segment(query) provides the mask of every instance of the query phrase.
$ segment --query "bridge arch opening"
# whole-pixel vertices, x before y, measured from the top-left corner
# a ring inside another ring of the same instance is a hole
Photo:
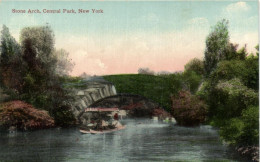
[[[139,95],[129,94],[116,94],[118,95],[109,96],[98,100],[87,107],[95,108],[99,108],[97,107],[104,108],[111,108],[116,107],[120,110],[124,110],[127,112],[126,116],[132,118],[141,117],[148,117],[157,116],[161,118],[171,117],[171,115],[167,112],[157,103],[145,97]],[[83,115],[84,111],[84,109],[78,116],[79,118]]]

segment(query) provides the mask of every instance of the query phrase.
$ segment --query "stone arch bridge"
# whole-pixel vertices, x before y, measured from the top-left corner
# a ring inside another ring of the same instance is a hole
[[[115,87],[112,83],[104,80],[90,80],[92,81],[88,81],[84,82],[84,86],[79,86],[78,88],[74,88],[71,90],[74,97],[74,101],[71,102],[71,105],[74,116],[78,119],[80,119],[77,117],[81,116],[84,111],[84,108],[91,107],[117,107],[121,110],[131,110],[130,116],[132,115],[136,117],[141,116],[139,117],[150,116],[154,109],[162,107],[157,103],[149,99],[139,95],[129,94],[117,94]]]
[[[85,81],[82,85],[72,86],[73,88],[70,89],[71,94],[69,95],[73,96],[74,100],[70,102],[74,116],[77,117],[83,109],[88,107],[100,99],[115,95],[117,94],[116,90],[113,84],[104,80],[91,80],[89,81]]]

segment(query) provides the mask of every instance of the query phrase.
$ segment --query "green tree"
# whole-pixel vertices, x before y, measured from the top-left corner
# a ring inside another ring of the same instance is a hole
[[[59,85],[58,80],[55,73],[56,64],[57,60],[54,54],[54,34],[49,26],[42,26],[38,27],[29,27],[22,29],[20,37],[22,52],[23,59],[26,65],[26,72],[24,75],[24,80],[23,93],[22,98],[24,99],[38,108],[42,108],[47,110],[50,112],[59,99],[56,95],[57,95],[59,91],[62,92]]]
[[[220,128],[220,136],[225,139],[228,143],[233,144],[240,144],[248,146],[249,145],[258,145],[259,139],[259,126],[258,122],[259,118],[259,107],[257,106],[250,106],[242,111],[242,115],[241,116],[236,118],[232,118],[226,121],[224,125]]]
[[[71,61],[68,56],[69,56],[69,53],[63,49],[58,49],[60,50],[56,50],[55,49],[54,54],[57,60],[57,63],[55,71],[56,74],[61,76],[68,75],[69,72],[73,70],[74,65]]]
[[[257,49],[256,56],[259,57],[259,44],[255,47],[256,51]]]
[[[246,45],[235,53],[238,53],[236,54],[236,58],[239,60],[245,60],[248,54],[246,49]]]
[[[223,60],[228,57],[226,56],[229,46],[229,38],[228,25],[228,21],[224,19],[220,21],[213,27],[213,29],[206,39],[206,49],[204,53],[204,66],[206,74],[207,77],[215,68],[217,64],[220,60]]]
[[[210,79],[210,80],[213,85],[213,86],[220,80],[229,80],[234,78],[238,78],[242,81],[244,85],[255,90],[258,90],[259,82],[259,66],[258,57],[254,55],[250,55],[245,58],[241,59],[238,59],[241,55],[236,59],[228,61],[227,60],[221,61],[217,64],[217,66],[213,72],[211,72]],[[243,47],[241,51],[244,51]],[[248,53],[246,52],[241,52],[244,53]]]
[[[10,60],[11,62],[13,58],[20,53],[20,46],[16,41],[11,35],[8,28],[4,25],[3,24],[3,28],[1,32],[1,43],[0,50],[1,48],[1,53],[0,57],[1,65],[2,66],[9,64]]]
[[[243,130],[240,138],[239,143],[243,143],[247,145],[258,145],[259,143],[259,107],[257,106],[251,106],[244,110],[243,109],[241,120],[246,124],[244,124],[245,126]]]
[[[247,80],[248,69],[247,69],[245,61],[237,60],[233,60],[229,61],[225,60],[224,61],[220,61],[217,66],[215,70],[211,73],[210,78],[212,83],[214,84],[218,82],[220,80],[229,80],[234,78],[238,78],[243,81],[244,84],[246,84]]]
[[[50,85],[50,84],[53,79],[55,79],[55,73],[54,73],[56,66],[56,59],[53,53],[54,53],[54,35],[52,31],[49,26],[44,26],[40,27],[30,27],[24,28],[21,32],[20,40],[21,42],[22,47],[23,59],[27,66],[27,71],[28,69],[26,76],[31,76],[33,80],[35,80],[34,85],[36,86],[29,88],[35,88],[44,89],[48,88],[45,86]]]
[[[258,91],[259,87],[259,64],[258,55],[254,56],[250,55],[252,56],[248,56],[245,61],[246,68],[247,70],[247,74],[245,79],[246,83],[245,84],[249,87]]]
[[[4,87],[9,88],[15,89],[16,91],[20,91],[22,86],[22,74],[24,69],[21,57],[21,50],[20,46],[16,41],[11,35],[8,28],[4,25],[3,24],[3,28],[1,32],[1,36],[0,55],[0,82]]]
[[[36,70],[40,70],[36,68],[40,68],[45,69],[45,72],[50,71],[54,71],[54,70],[56,66],[56,60],[54,54],[53,55],[54,49],[54,35],[50,27],[48,26],[42,26],[38,27],[29,27],[22,29],[20,39],[22,45],[23,57],[25,61],[28,65],[30,69]]]
[[[22,98],[36,107],[47,110],[54,117],[56,124],[61,125],[66,125],[74,123],[74,116],[71,114],[70,107],[65,101],[69,100],[71,98],[68,94],[61,86],[60,80],[58,79],[57,70],[57,63],[61,60],[59,57],[63,58],[63,59],[67,57],[68,53],[64,51],[62,51],[63,56],[62,57],[55,53],[54,44],[54,36],[53,32],[49,26],[42,26],[38,27],[30,27],[24,28],[21,32],[20,38],[22,49],[22,53],[23,59],[27,66],[27,70],[24,76],[24,82],[23,93]],[[63,68],[59,64],[58,68]]]
[[[182,76],[183,89],[187,89],[189,91],[194,94],[197,90],[202,80],[202,75],[200,75],[193,71],[187,71],[183,73]]]
[[[203,61],[197,58],[194,58],[188,62],[185,66],[185,72],[189,71],[193,71],[200,75],[204,75],[204,66]]]
[[[241,116],[241,112],[248,107],[258,105],[258,93],[244,85],[237,77],[233,79],[227,81],[225,80],[220,80],[216,86],[212,89],[209,95],[209,101],[208,101],[210,108],[209,112],[211,116],[215,116],[222,119],[227,119]]]

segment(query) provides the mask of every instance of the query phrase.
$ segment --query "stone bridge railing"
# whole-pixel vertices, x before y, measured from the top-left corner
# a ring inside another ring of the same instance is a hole
[[[88,106],[101,99],[104,98],[111,96],[113,96],[117,94],[116,90],[113,84],[109,82],[105,81],[101,80],[103,81],[86,81],[83,86],[80,86],[83,88],[73,88],[71,91],[71,92],[74,97],[74,101],[72,102],[71,103],[72,110],[75,117],[77,117],[83,109],[88,107]]]

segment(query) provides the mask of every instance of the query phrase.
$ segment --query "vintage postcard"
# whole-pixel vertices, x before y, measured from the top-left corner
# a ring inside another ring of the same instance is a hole
[[[194,162],[207,161],[259,161],[259,2],[255,0],[139,0],[117,0],[113,1],[91,0],[0,0],[0,161],[96,161],[100,162],[131,161],[190,161]]]

